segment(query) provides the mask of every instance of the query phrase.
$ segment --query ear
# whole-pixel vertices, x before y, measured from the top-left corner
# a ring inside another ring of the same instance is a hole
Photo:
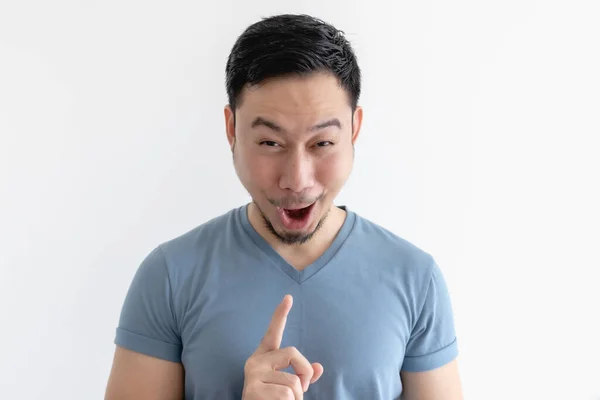
[[[234,147],[236,138],[235,133],[234,112],[230,106],[231,105],[226,105],[224,109],[225,125],[227,138],[232,152]]]
[[[354,112],[353,119],[352,145],[353,144],[354,145],[359,135],[363,119],[363,109],[361,106],[357,106]]]

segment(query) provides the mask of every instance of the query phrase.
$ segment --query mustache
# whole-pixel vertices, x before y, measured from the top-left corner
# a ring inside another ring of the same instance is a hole
[[[268,201],[273,205],[277,207],[284,208],[297,207],[295,206],[301,205],[308,206],[316,202],[321,199],[325,195],[322,193],[315,197],[303,195],[299,196],[288,197],[277,199],[268,198]]]

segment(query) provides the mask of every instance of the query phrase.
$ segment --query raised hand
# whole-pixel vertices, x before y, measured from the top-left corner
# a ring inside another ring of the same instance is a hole
[[[293,303],[292,295],[286,295],[273,314],[272,319],[264,336],[257,349],[246,362],[244,370],[245,376],[242,400],[272,400],[281,399],[298,400],[303,399],[303,393],[307,391],[309,386],[320,378],[323,372],[323,366],[319,363],[311,363],[294,347],[280,348],[281,343],[287,320],[288,315]],[[295,374],[280,371],[288,368],[291,364]]]

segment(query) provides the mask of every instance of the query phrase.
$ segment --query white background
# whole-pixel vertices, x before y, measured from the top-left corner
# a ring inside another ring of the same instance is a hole
[[[225,61],[234,40],[250,22],[281,12],[306,12],[325,19],[344,31],[355,47],[363,73],[365,120],[357,148],[355,170],[338,201],[433,254],[446,276],[453,300],[461,351],[460,364],[466,399],[600,399],[600,144],[600,3],[596,1],[398,1],[311,1],[288,3],[277,1],[66,1],[0,1],[0,399],[102,399],[112,359],[114,332],[126,290],[139,263],[153,247],[249,200],[233,171],[223,123]]]

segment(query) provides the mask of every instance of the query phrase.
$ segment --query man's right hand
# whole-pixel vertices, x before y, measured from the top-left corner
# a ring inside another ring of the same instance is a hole
[[[303,394],[308,389],[309,385],[317,381],[323,373],[323,366],[319,363],[310,363],[295,347],[280,348],[288,314],[292,306],[292,299],[291,295],[286,295],[275,311],[266,333],[258,347],[246,362],[244,370],[245,377],[242,400],[269,400],[281,399],[298,400],[303,399]],[[288,373],[281,371],[291,365],[295,374]]]

